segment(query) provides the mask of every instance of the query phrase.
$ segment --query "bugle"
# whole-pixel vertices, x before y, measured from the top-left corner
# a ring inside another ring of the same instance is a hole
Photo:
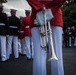
[[[48,61],[53,60],[58,60],[57,56],[56,56],[53,43],[52,34],[51,26],[50,25],[50,21],[46,21],[46,15],[44,11],[44,13],[45,25],[39,27],[40,33],[40,39],[41,47],[45,48],[46,52],[48,49],[47,50],[48,42],[49,40],[49,45],[51,49],[49,49],[49,52],[51,52],[50,55],[51,53],[50,59],[49,57]]]
[[[53,17],[51,9],[47,9],[43,11],[39,11],[36,15],[36,19],[34,20],[34,24],[39,25],[40,39],[40,43],[41,47],[45,49],[47,52],[48,48],[47,49],[48,43],[49,41],[50,43],[49,44],[51,49],[49,49],[49,50],[51,53],[50,52],[51,56],[49,59],[49,61],[52,60],[58,60],[58,59],[55,53],[53,44],[52,33],[50,23],[50,21]]]

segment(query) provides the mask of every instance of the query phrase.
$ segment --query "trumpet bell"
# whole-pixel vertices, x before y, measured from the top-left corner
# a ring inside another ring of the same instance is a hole
[[[52,45],[51,55],[50,58],[49,57],[48,61],[55,60],[59,60],[55,53],[53,46],[53,43]]]
[[[57,61],[59,59],[55,56],[50,58],[49,57],[48,61],[55,60]]]

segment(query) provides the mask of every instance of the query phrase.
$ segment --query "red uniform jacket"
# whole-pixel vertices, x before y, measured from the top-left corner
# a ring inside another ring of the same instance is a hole
[[[29,3],[32,8],[31,22],[32,24],[31,25],[32,27],[37,25],[34,24],[34,20],[36,17],[36,13],[40,10],[42,9],[43,5],[44,4],[46,8],[50,8],[52,11],[54,18],[50,21],[51,25],[55,25],[60,26],[62,27],[63,25],[62,12],[60,7],[63,5],[66,0],[47,0],[49,1],[45,0],[27,0],[28,4]]]
[[[30,23],[30,15],[27,16],[22,18],[21,28],[24,30],[24,36],[31,36],[31,32]]]

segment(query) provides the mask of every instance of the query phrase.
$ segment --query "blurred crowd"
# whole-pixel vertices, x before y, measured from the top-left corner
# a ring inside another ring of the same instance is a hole
[[[68,47],[76,47],[76,27],[74,26],[70,27],[67,27],[63,32],[63,46]]]

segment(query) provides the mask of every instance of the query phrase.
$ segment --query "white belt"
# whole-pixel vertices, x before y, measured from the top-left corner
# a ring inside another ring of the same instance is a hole
[[[5,26],[5,24],[4,23],[0,23],[1,26]]]
[[[8,26],[11,28],[18,28],[15,26]]]
[[[25,26],[25,28],[30,28],[30,26]]]

